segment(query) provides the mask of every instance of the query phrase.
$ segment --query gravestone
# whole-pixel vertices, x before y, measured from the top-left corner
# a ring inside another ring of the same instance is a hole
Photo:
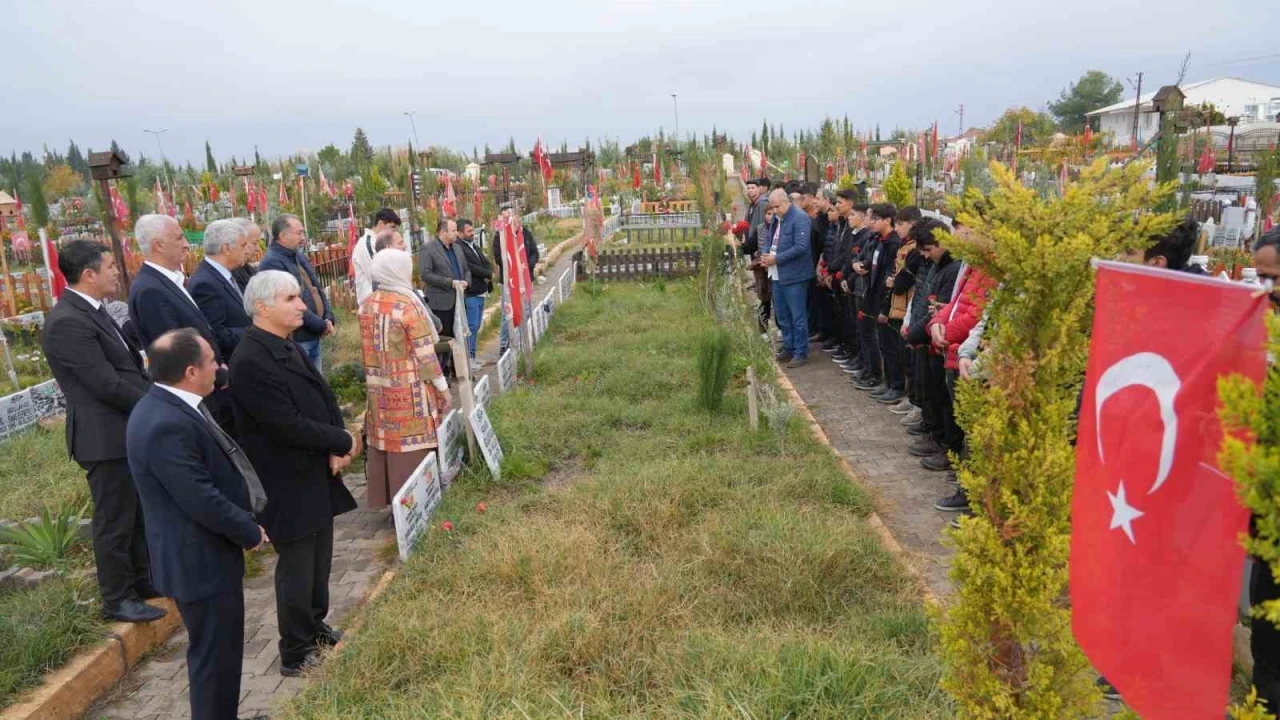
[[[437,438],[438,444],[437,453],[439,457],[441,479],[442,487],[446,488],[451,484],[461,471],[465,454],[465,450],[463,418],[458,410],[451,410],[437,428]]]
[[[28,428],[36,423],[39,418],[29,389],[25,389],[16,393],[0,398],[0,439],[8,437]]]
[[[477,406],[481,406],[487,409],[490,403],[492,396],[492,392],[490,382],[490,378],[487,374],[474,386],[474,401]]]
[[[498,361],[497,368],[499,387],[500,392],[505,393],[514,389],[516,385],[517,376],[516,367],[516,353],[509,348],[507,351],[503,352]]]
[[[428,529],[431,517],[441,498],[441,485],[436,453],[429,454],[411,475],[393,499],[392,505],[399,555],[402,561],[407,560],[414,547]]]
[[[503,459],[503,452],[495,432],[488,418],[486,410],[483,406],[477,405],[473,410],[470,417],[471,425],[477,442],[494,479],[499,479],[501,466]]]
[[[568,268],[560,277],[558,283],[561,303],[568,300],[572,293],[574,278],[574,268]]]

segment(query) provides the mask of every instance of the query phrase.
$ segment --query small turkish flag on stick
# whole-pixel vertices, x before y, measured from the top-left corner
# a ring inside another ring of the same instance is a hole
[[[1232,659],[1232,635],[1244,558],[1240,537],[1247,529],[1248,514],[1237,500],[1233,481],[1215,465],[1223,434],[1218,421],[1218,378],[1236,372],[1260,383],[1265,372],[1264,323],[1268,297],[1249,286],[1141,266],[1098,262],[1096,306],[1079,426],[1072,512],[1070,587],[1074,636],[1096,668],[1119,690],[1126,703],[1147,720],[1221,718],[1228,701]]]

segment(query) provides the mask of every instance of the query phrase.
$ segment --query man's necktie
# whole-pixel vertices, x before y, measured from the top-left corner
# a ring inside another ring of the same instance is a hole
[[[202,402],[199,406],[200,413],[208,423],[218,443],[231,459],[243,478],[249,494],[253,511],[255,515],[262,513],[267,504],[267,498],[257,473],[237,443],[218,425],[205,405]]]

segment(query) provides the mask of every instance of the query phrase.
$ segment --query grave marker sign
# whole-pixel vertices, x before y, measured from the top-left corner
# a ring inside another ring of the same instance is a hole
[[[500,356],[497,367],[499,386],[500,392],[505,393],[515,389],[517,377],[516,368],[516,355],[510,348]]]
[[[465,454],[465,444],[463,440],[464,429],[462,416],[457,409],[450,411],[437,428],[438,453],[442,488],[447,488],[456,478],[461,471]]]
[[[475,405],[483,407],[487,409],[490,403],[492,396],[492,392],[490,382],[490,376],[486,375],[474,386],[474,399]]]
[[[503,459],[503,452],[484,407],[477,405],[472,412],[470,418],[472,428],[483,455],[494,479],[499,479],[501,466]]]
[[[393,499],[392,505],[399,555],[402,561],[407,560],[414,547],[429,527],[430,519],[441,498],[440,476],[436,453],[431,452],[415,470]]]

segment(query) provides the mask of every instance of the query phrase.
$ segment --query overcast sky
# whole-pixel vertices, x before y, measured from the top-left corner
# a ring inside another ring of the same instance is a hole
[[[667,0],[566,3],[561,1],[255,0],[164,1],[1,0],[7,61],[0,113],[0,151],[40,151],[43,143],[64,152],[69,140],[101,150],[114,138],[128,151],[156,156],[155,140],[142,129],[168,128],[163,147],[170,160],[202,164],[206,138],[219,158],[252,156],[255,144],[265,158],[333,143],[346,149],[358,124],[377,147],[412,139],[406,111],[413,108],[420,141],[462,150],[505,143],[510,135],[525,149],[540,135],[553,145],[610,135],[626,141],[674,124],[671,93],[678,93],[680,132],[727,129],[745,139],[763,120],[795,128],[847,113],[856,127],[923,127],[939,119],[945,134],[958,128],[957,106],[965,104],[965,126],[986,124],[1010,105],[1039,107],[1091,67],[1125,78],[1145,70],[1147,88],[1174,81],[1184,52],[1193,52],[1188,81],[1228,75],[1280,85],[1280,53],[1273,36],[1280,23],[1280,1],[1074,0],[1067,2],[900,0],[878,3],[743,0],[734,4]]]

